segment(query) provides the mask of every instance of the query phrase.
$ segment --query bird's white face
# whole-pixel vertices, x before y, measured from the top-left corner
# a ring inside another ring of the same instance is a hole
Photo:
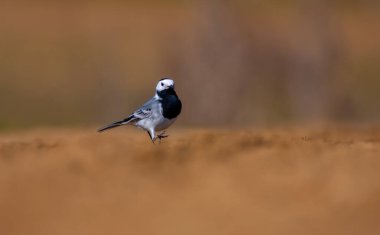
[[[158,92],[171,88],[175,89],[174,88],[175,84],[173,80],[169,79],[164,79],[159,81],[156,87],[156,91]]]

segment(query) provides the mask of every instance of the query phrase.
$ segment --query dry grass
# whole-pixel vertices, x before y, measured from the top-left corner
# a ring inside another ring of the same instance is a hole
[[[171,137],[159,145],[152,145],[145,134],[131,129],[121,129],[99,135],[92,130],[38,130],[20,133],[0,135],[0,234],[13,235],[25,234],[33,235],[68,234],[94,235],[113,234],[330,234],[379,234],[380,198],[380,154],[380,130],[328,129],[290,129],[235,131],[221,130],[176,130],[171,132]]]

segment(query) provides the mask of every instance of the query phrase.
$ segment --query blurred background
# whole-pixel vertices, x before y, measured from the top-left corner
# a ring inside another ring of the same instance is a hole
[[[184,102],[184,110],[179,122],[182,126],[210,125],[223,126],[247,124],[260,125],[324,122],[356,122],[371,123],[380,120],[379,102],[380,98],[380,2],[375,0],[287,0],[263,0],[155,1],[151,0],[133,1],[1,1],[0,9],[0,130],[5,130],[41,126],[101,125],[124,117],[153,95],[156,83],[161,77],[168,76],[175,79],[178,92]]]

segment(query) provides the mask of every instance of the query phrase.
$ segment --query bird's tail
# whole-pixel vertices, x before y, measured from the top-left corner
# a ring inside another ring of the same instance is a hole
[[[121,126],[127,124],[133,119],[133,115],[121,121],[115,122],[111,124],[105,126],[99,129],[98,128],[98,132],[102,132],[106,130]]]

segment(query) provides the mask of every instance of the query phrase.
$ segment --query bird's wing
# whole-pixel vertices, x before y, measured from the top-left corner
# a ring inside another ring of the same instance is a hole
[[[143,119],[147,118],[151,116],[153,112],[152,111],[158,103],[157,103],[158,101],[154,98],[153,98],[147,102],[133,113],[131,116],[135,117],[132,119]]]
[[[132,122],[148,118],[152,116],[153,114],[153,109],[154,111],[157,106],[158,108],[158,100],[153,97],[152,99],[147,102],[142,106],[125,119],[110,124],[98,130],[100,132],[113,128],[131,123]]]

